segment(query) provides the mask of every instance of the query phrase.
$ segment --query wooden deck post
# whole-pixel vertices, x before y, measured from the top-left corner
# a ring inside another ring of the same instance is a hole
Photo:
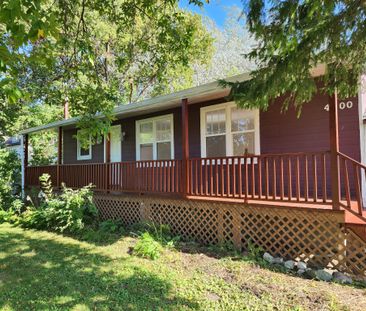
[[[25,134],[24,137],[24,166],[27,167],[28,165],[28,157],[29,141],[29,134]]]
[[[332,205],[334,210],[340,210],[340,174],[338,158],[339,146],[338,118],[338,104],[337,95],[336,93],[328,97],[329,111],[329,119],[330,141],[330,159],[331,179]]]
[[[28,150],[29,138],[28,134],[25,134],[22,138],[22,195],[24,199],[25,194],[25,190],[27,182],[27,176],[28,158]]]
[[[60,187],[61,185],[61,176],[60,172],[63,159],[63,129],[64,128],[60,127],[58,129],[58,148],[57,167],[57,187]]]
[[[106,141],[105,146],[106,146],[105,157],[105,163],[106,171],[105,169],[106,175],[106,183],[105,188],[106,192],[109,192],[110,171],[111,153],[111,146],[110,139],[111,137],[109,132],[105,137]]]
[[[189,129],[188,108],[188,99],[184,98],[181,103],[182,109],[182,147],[183,169],[182,175],[183,183],[183,194],[185,198],[188,195],[189,189],[189,166],[188,162],[189,158]]]

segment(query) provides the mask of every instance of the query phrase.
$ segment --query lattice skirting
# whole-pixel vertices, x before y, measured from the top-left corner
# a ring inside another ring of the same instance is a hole
[[[273,255],[288,258],[305,261],[310,265],[334,268],[357,275],[366,276],[366,243],[350,230],[343,228],[344,214],[340,212],[322,210],[280,207],[250,206],[239,204],[178,199],[144,196],[122,195],[95,195],[95,202],[99,210],[102,219],[120,219],[127,225],[143,221],[151,221],[164,224],[169,224],[173,232],[187,239],[193,239],[206,244],[213,244],[229,242],[242,249],[246,249],[250,241]]]

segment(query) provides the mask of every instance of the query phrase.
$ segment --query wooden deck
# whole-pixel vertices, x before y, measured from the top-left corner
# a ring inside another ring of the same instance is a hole
[[[253,156],[207,158],[198,158],[182,160],[133,161],[129,162],[84,164],[71,164],[44,166],[26,167],[25,186],[39,186],[39,176],[45,173],[49,174],[54,185],[58,187],[63,183],[72,188],[79,188],[90,184],[94,185],[96,191],[124,193],[153,194],[180,196],[190,199],[198,199],[211,200],[219,202],[236,202],[274,206],[286,206],[316,209],[342,209],[348,211],[347,221],[358,222],[357,216],[363,221],[364,211],[362,192],[362,186],[366,173],[366,167],[343,154],[338,154],[339,189],[335,197],[339,204],[335,204],[331,176],[330,153],[326,152],[283,154],[277,154]]]

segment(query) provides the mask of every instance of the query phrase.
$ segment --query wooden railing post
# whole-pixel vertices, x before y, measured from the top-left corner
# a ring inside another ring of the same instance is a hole
[[[329,119],[330,141],[330,159],[331,179],[332,201],[332,205],[334,210],[340,210],[340,174],[338,158],[339,146],[338,120],[338,105],[337,94],[336,94],[329,96],[328,100],[329,108]]]
[[[105,165],[106,171],[105,169],[106,177],[106,182],[105,189],[108,193],[110,189],[110,184],[109,186],[110,180],[110,171],[111,153],[110,134],[109,132],[107,136],[106,134],[106,145],[105,143],[106,149]]]
[[[28,149],[29,139],[28,134],[25,134],[22,138],[22,195],[24,198],[25,194],[25,189],[28,182],[27,178],[28,170]]]
[[[187,98],[183,99],[182,100],[182,104],[181,102],[182,108],[182,146],[183,168],[183,177],[182,175],[183,183],[183,194],[185,198],[188,195],[189,191],[189,162],[188,164],[189,158],[189,129],[188,108],[188,102]]]
[[[57,187],[59,188],[61,185],[61,176],[60,171],[62,163],[63,151],[63,131],[62,127],[59,127],[58,130],[58,148],[57,167]]]

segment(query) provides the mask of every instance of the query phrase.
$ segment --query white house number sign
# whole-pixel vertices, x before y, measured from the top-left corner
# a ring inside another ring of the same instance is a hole
[[[340,110],[349,109],[351,109],[353,106],[353,102],[351,101],[345,101],[347,102],[342,101],[340,102],[339,102],[338,106]],[[329,111],[329,104],[327,104],[324,106],[324,110]]]

